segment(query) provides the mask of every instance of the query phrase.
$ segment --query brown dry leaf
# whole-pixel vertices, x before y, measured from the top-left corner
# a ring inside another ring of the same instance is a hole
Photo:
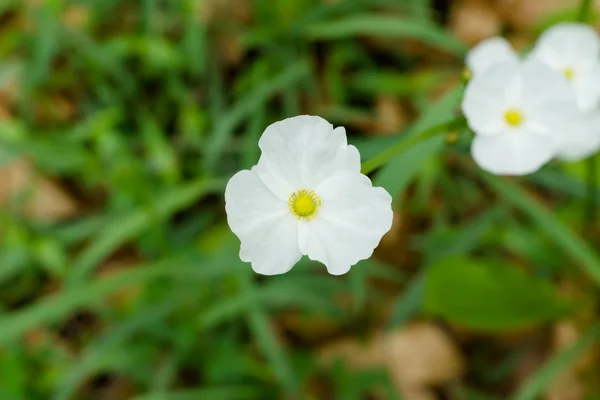
[[[458,380],[465,371],[465,363],[461,354],[451,338],[438,326],[429,322],[418,322],[406,326],[390,333],[378,333],[366,343],[361,343],[353,339],[345,339],[322,349],[319,357],[322,362],[329,363],[337,359],[342,359],[352,368],[358,370],[371,369],[376,367],[385,366],[388,370],[397,388],[404,396],[411,393],[415,399],[428,399],[427,386],[442,384]]]
[[[239,22],[249,22],[252,17],[252,3],[248,0],[207,0],[202,2],[199,11],[200,20],[210,23],[212,23],[222,19],[235,20]]]
[[[577,2],[573,0],[540,0],[536,1],[530,0],[495,0],[496,9],[505,21],[511,25],[519,29],[525,29],[530,28],[536,24],[545,17],[557,12],[570,9],[577,7]],[[600,11],[600,0],[595,0],[593,3],[595,9]]]
[[[243,46],[241,41],[241,37],[236,35],[223,33],[217,37],[217,50],[220,55],[220,57],[226,64],[231,65],[236,65],[240,63],[242,59],[245,54],[245,50]]]
[[[41,101],[35,111],[38,120],[43,123],[49,123],[60,122],[62,123],[72,121],[77,115],[78,110],[74,102],[66,97],[65,96],[56,94]]]
[[[583,400],[586,395],[586,387],[585,383],[582,379],[582,372],[590,368],[593,363],[593,353],[590,352],[585,354],[574,363],[568,366],[561,375],[556,378],[546,392],[545,400]],[[564,320],[557,323],[554,328],[553,339],[553,352],[560,352],[574,343],[580,335],[580,330],[573,321]]]
[[[391,265],[406,265],[411,263],[411,256],[409,235],[414,226],[412,218],[409,214],[405,213],[400,210],[396,210],[393,215],[392,226],[390,230],[385,234],[376,250],[378,258]]]
[[[438,398],[432,390],[420,387],[415,388],[407,388],[402,391],[402,400],[437,400]]]
[[[451,338],[437,325],[427,322],[420,322],[409,325],[402,329],[398,330],[387,336],[385,342],[387,363],[396,383],[401,387],[410,387],[434,385],[450,382],[459,379],[464,372],[465,364],[461,354]]]
[[[332,319],[322,314],[308,313],[304,313],[292,311],[285,312],[278,319],[278,323],[286,330],[291,332],[304,340],[312,342],[325,338],[330,337],[338,331],[341,328],[333,322]]]
[[[126,269],[136,268],[142,261],[137,255],[132,252],[123,251],[116,255],[107,261],[98,268],[97,273],[97,277],[107,277],[113,274],[117,274]],[[118,291],[111,296],[111,301],[118,307],[131,304],[138,296],[142,287],[133,285],[134,286],[128,286]]]
[[[73,198],[55,183],[50,179],[42,177],[36,175],[30,163],[24,159],[18,159],[0,167],[0,206],[5,205],[12,196],[16,195],[24,190],[32,189],[31,196],[28,196],[26,203],[23,207],[25,214],[32,218],[50,222],[58,221],[70,218],[76,215],[79,211],[79,207]]]
[[[490,2],[482,0],[464,0],[455,4],[451,11],[449,24],[451,32],[466,44],[472,46],[476,44],[480,41],[489,37],[497,35],[501,29],[501,20],[498,14]]]
[[[101,400],[125,400],[134,398],[137,392],[136,385],[132,382],[121,376],[114,376],[109,383],[102,387],[97,387],[88,391],[98,396],[97,398]]]
[[[384,352],[384,345],[385,340],[382,333],[378,333],[365,342],[361,342],[355,339],[342,339],[321,349],[319,355],[319,359],[325,364],[329,364],[334,362],[338,359],[343,360],[351,369],[360,370],[373,369],[379,367],[384,366],[386,362],[386,358]]]
[[[88,26],[90,18],[89,17],[89,11],[88,7],[81,5],[72,5],[65,10],[62,15],[62,19],[66,27],[75,30],[84,29]]]
[[[406,106],[397,99],[392,97],[381,96],[377,98],[375,108],[377,121],[374,136],[387,136],[392,135],[405,128],[410,122],[411,118],[410,113]]]

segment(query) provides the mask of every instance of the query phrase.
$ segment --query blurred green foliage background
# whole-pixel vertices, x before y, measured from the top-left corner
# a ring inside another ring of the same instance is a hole
[[[346,128],[365,161],[407,137],[457,116],[463,87],[460,78],[467,48],[487,36],[503,33],[524,50],[549,23],[573,18],[578,1],[538,0],[1,0],[0,9],[0,399],[214,400],[267,399],[525,399],[572,400],[600,398],[600,364],[595,347],[600,331],[597,321],[600,268],[598,224],[586,210],[600,200],[596,187],[586,188],[581,164],[553,164],[528,178],[504,179],[482,173],[469,158],[469,131],[450,132],[424,141],[399,154],[370,176],[375,183],[394,195],[395,221],[372,260],[361,262],[343,277],[328,276],[322,265],[304,260],[285,276],[259,277],[238,258],[239,242],[226,226],[222,193],[229,177],[259,160],[258,138],[269,123],[298,114],[320,115]]]

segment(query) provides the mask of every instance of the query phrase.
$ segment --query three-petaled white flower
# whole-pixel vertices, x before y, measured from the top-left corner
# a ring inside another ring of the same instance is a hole
[[[561,71],[569,81],[575,93],[580,113],[561,136],[561,142],[557,151],[557,157],[569,160],[576,160],[584,158],[600,150],[600,112],[598,105],[600,98],[600,39],[595,31],[587,25],[578,23],[561,23],[544,32],[537,41],[531,57],[537,59],[556,71]]]
[[[522,63],[504,62],[493,65],[476,74],[467,86],[462,104],[462,108],[469,126],[476,134],[471,147],[472,156],[481,168],[498,175],[521,175],[534,172],[554,156],[558,145],[558,136],[577,112],[573,91],[562,75],[538,61],[530,60]]]
[[[360,155],[355,147],[347,144],[345,129],[341,127],[335,128],[324,119],[313,116],[299,116],[274,123],[266,129],[259,141],[259,146],[262,151],[258,164],[250,170],[241,170],[229,180],[225,193],[227,219],[230,227],[241,241],[240,257],[243,261],[252,263],[252,268],[258,273],[268,275],[282,274],[288,271],[305,255],[326,265],[328,272],[335,275],[345,274],[358,261],[369,258],[385,233],[390,229],[392,220],[391,197],[383,188],[373,187],[369,178],[360,173]]]

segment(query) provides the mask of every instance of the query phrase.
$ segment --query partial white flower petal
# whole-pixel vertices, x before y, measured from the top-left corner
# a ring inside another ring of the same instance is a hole
[[[360,170],[360,158],[356,150],[347,144],[345,129],[341,127],[335,129],[325,120],[319,117],[307,116],[299,116],[274,123],[267,128],[259,141],[259,145],[263,152],[257,168],[257,172],[265,184],[281,199],[287,199],[291,193],[300,188],[310,189],[314,187],[327,176],[338,170]]]
[[[391,207],[392,198],[383,188],[373,187],[368,177],[356,172],[345,171],[338,173],[321,183],[315,190],[322,199],[322,204],[315,219],[300,224],[300,235],[299,242],[302,253],[308,255],[310,259],[322,262],[331,274],[337,275],[345,273],[355,264],[359,261],[369,258],[385,233],[391,228],[393,214]]]
[[[587,112],[599,107],[600,99],[600,60],[599,63],[591,67],[589,71],[583,72],[575,76],[572,81],[577,97],[579,107],[582,112]]]
[[[565,68],[572,68],[576,70],[584,69],[597,62],[597,59],[600,52],[600,42],[597,34],[592,28],[585,24],[581,23],[561,23],[550,28],[543,33],[538,40],[532,54],[551,67],[558,70]]]
[[[467,119],[469,127],[476,133],[480,135],[493,135],[502,132],[506,125],[504,118],[504,114],[509,106],[508,102],[509,98],[519,97],[520,89],[520,83],[516,80],[520,79],[520,75],[518,74],[519,66],[515,64],[505,63],[490,67],[482,73],[475,76],[469,83],[466,88],[462,103],[462,110]]]
[[[563,106],[569,109],[574,109],[576,102],[575,94],[573,89],[563,74],[551,68],[535,59],[530,59],[522,65],[520,72],[522,85],[522,100],[523,104],[526,108],[526,112],[535,111],[539,108],[545,108],[552,104],[555,108]]]
[[[511,63],[516,64],[519,62],[519,58],[508,41],[501,37],[492,37],[481,42],[470,50],[466,58],[466,66],[472,71],[473,75],[480,74],[490,67],[500,63]]]
[[[570,161],[575,161],[583,159],[599,151],[600,149],[600,111],[597,111],[579,115],[579,117],[574,119],[565,132],[562,132],[560,145],[557,151],[558,158]]]
[[[228,223],[231,229],[241,241],[240,257],[243,261],[252,263],[252,268],[258,273],[269,275],[280,274],[289,271],[302,256],[298,246],[298,226],[297,221],[290,212],[286,203],[277,198],[265,185],[254,171],[243,170],[234,175],[228,182],[225,193],[226,210]]]
[[[507,131],[500,135],[488,136],[476,136],[472,142],[471,151],[473,158],[482,169],[497,175],[525,175],[536,171],[553,157],[556,147],[554,136],[545,136],[520,130],[515,132]]]

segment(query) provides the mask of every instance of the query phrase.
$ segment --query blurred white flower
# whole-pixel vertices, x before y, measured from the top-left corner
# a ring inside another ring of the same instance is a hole
[[[575,91],[580,114],[572,119],[572,124],[561,134],[561,142],[557,151],[557,158],[569,160],[578,160],[586,157],[600,150],[600,112],[598,105],[600,98],[600,39],[595,31],[587,25],[578,23],[563,23],[550,28],[540,36],[530,57],[537,59],[556,71],[562,72]]]
[[[516,64],[520,62],[519,57],[510,44],[505,38],[499,37],[494,37],[482,41],[470,50],[466,57],[465,63],[467,67],[471,72],[474,75],[482,73],[489,68],[499,63],[509,63]]]
[[[584,24],[576,23],[561,23],[545,31],[539,38],[531,55],[551,68],[563,73],[573,86],[576,92],[577,100],[581,110],[585,112],[597,107],[600,99],[600,40],[597,33],[590,27]]]
[[[482,169],[498,175],[521,175],[534,172],[553,157],[558,145],[557,138],[572,117],[578,112],[573,91],[562,75],[536,60],[520,63],[507,62],[497,64],[474,76],[466,89],[462,104],[462,108],[469,126],[476,133],[471,149],[473,158]]]
[[[225,193],[226,209],[229,226],[241,241],[240,259],[251,263],[255,272],[267,275],[281,274],[288,271],[305,255],[326,265],[328,272],[335,275],[345,274],[358,261],[369,258],[382,237],[391,227],[392,220],[391,197],[383,188],[372,187],[370,179],[360,173],[360,155],[355,147],[347,144],[345,129],[341,127],[335,128],[324,119],[314,116],[299,116],[274,123],[266,129],[259,141],[262,154],[257,165],[251,169],[238,172],[229,180]]]

